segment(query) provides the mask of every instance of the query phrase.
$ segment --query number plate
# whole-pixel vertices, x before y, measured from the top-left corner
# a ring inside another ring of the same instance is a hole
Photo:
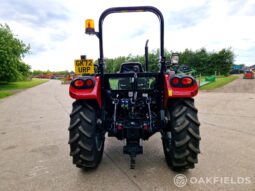
[[[75,60],[74,62],[75,70],[75,74],[94,74],[94,67],[93,60],[91,59],[85,59],[83,60]]]

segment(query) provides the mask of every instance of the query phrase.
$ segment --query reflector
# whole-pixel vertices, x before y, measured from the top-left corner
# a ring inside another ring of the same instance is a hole
[[[175,76],[172,80],[172,83],[175,85],[179,84],[180,79],[176,77]]]

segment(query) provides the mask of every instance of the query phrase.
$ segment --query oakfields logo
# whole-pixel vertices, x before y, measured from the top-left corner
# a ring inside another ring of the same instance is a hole
[[[181,174],[177,174],[174,178],[174,184],[178,187],[184,187],[187,183],[192,184],[251,184],[251,177],[193,177],[187,178],[185,175]]]
[[[174,178],[174,184],[178,187],[182,187],[186,185],[188,180],[187,181],[187,177],[185,175],[181,174],[177,174]]]

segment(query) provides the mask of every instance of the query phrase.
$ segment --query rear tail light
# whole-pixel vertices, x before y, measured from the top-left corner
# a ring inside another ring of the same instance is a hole
[[[88,79],[84,78],[86,79],[77,79],[72,82],[71,85],[78,89],[92,89],[94,87],[94,83],[93,79]]]
[[[184,77],[182,80],[182,84],[185,86],[188,86],[192,84],[193,83],[193,79],[188,77]]]
[[[174,77],[170,80],[170,84],[174,87],[179,87],[179,88],[192,86],[194,83],[194,79],[193,79],[190,77],[189,77],[176,76]]]
[[[84,85],[84,81],[80,79],[74,81],[74,86],[77,87],[83,87]]]

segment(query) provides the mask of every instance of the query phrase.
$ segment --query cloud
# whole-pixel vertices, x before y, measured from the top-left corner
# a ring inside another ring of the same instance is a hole
[[[228,0],[228,15],[234,16],[238,15],[243,16],[255,16],[255,2],[252,0]]]
[[[249,63],[249,65],[253,65],[255,64],[254,60],[255,62],[255,56],[254,51],[255,53],[255,47],[253,43],[253,46],[250,47],[246,49],[237,49],[235,50],[239,53],[236,54],[236,59],[235,57],[236,62],[241,64],[245,64]]]
[[[171,29],[175,29],[191,27],[197,24],[205,19],[209,16],[209,12],[208,14],[210,8],[209,4],[207,1],[200,5],[188,7],[177,11],[171,11],[166,17],[166,25],[168,26],[167,28]]]
[[[229,9],[228,14],[233,15],[234,15],[240,12],[245,6],[247,2],[247,0],[228,0],[229,5]]]
[[[209,0],[166,0],[158,1],[152,0],[128,1],[110,0],[106,1],[102,0],[95,1],[77,0],[75,2],[68,0],[0,0],[0,23],[7,23],[11,28],[15,34],[27,44],[31,45],[31,54],[25,57],[25,61],[32,66],[33,69],[67,70],[73,70],[73,60],[79,58],[81,54],[85,54],[90,58],[97,59],[99,55],[98,39],[94,36],[89,36],[84,34],[84,19],[91,18],[95,20],[96,31],[98,26],[98,19],[102,11],[110,7],[125,6],[132,6],[149,5],[157,7],[163,13],[165,20],[165,49],[176,51],[181,51],[187,48],[194,50],[204,47],[209,51],[217,51],[223,48],[232,47],[236,55],[236,63],[254,64],[254,57],[251,52],[254,51],[255,37],[255,28],[252,23],[255,23],[255,5],[254,0],[223,0],[219,1]],[[104,44],[105,56],[110,57],[116,57],[122,55],[135,54],[143,54],[145,41],[149,38],[149,50],[159,48],[159,27],[157,17],[150,13],[142,13],[126,14],[114,14],[105,19],[104,26]]]
[[[244,7],[242,11],[242,14],[248,16],[255,16],[255,2],[253,1],[248,1],[248,2]]]
[[[43,45],[34,44],[31,51],[31,54],[36,55],[42,52],[46,52],[48,49],[48,47]]]
[[[139,28],[138,30],[130,34],[130,38],[133,38],[141,36],[146,33],[146,29],[144,28]]]
[[[69,13],[67,9],[61,4],[57,2],[47,0],[41,1],[25,0],[21,1],[17,0],[7,1],[9,0],[0,1],[1,12],[0,13],[0,21],[9,24],[14,33],[19,30],[19,35],[22,40],[31,45],[32,50],[30,51],[35,55],[46,51],[50,51],[54,45],[50,42],[55,42],[62,41],[68,37],[68,34],[62,30],[61,24],[68,22],[69,18]]]
[[[255,16],[255,3],[252,4],[248,7],[247,8],[245,12],[246,15],[249,16]]]
[[[1,18],[7,21],[14,20],[18,22],[21,22],[26,25],[30,25],[30,27],[46,27],[49,25],[53,24],[55,22],[61,21],[68,20],[69,16],[68,17],[68,12],[66,8],[60,4],[56,2],[47,0],[41,1],[25,0],[21,1],[17,0],[7,1],[9,0],[4,0],[0,2],[0,5],[1,9],[0,16]]]

